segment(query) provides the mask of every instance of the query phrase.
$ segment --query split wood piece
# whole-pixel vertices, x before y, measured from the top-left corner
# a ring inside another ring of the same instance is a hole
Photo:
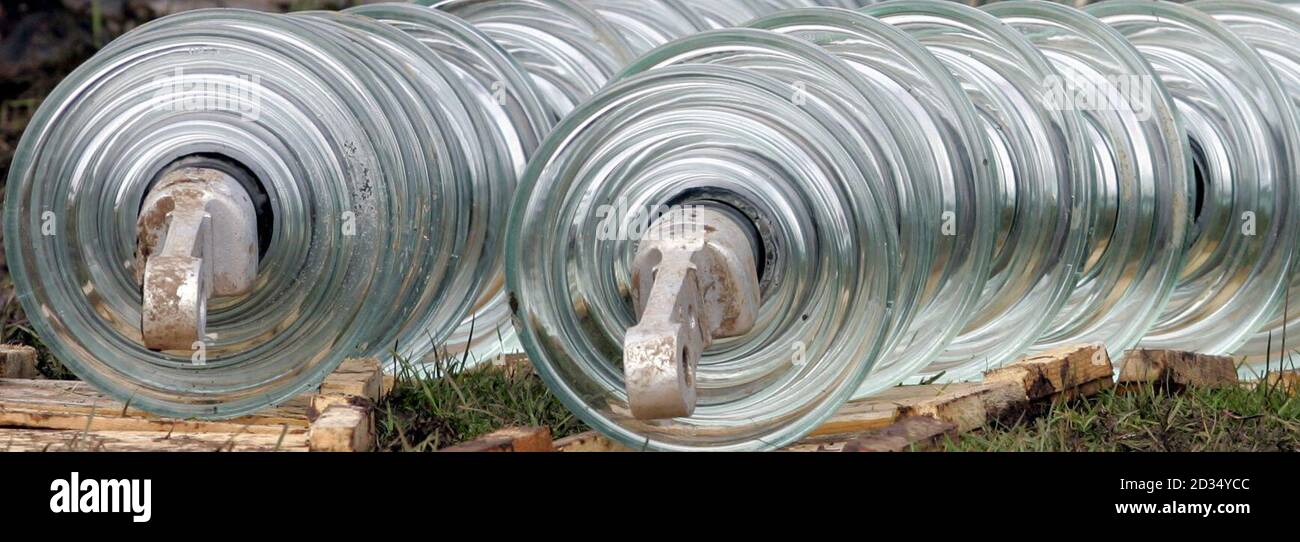
[[[517,376],[530,375],[534,373],[534,368],[530,360],[526,354],[505,354],[497,357],[491,365],[503,369],[509,376]]]
[[[900,419],[911,416],[927,416],[956,425],[961,433],[984,426],[989,419],[998,419],[1024,404],[1024,393],[1020,383],[1005,381],[996,382],[937,384],[892,387],[868,398],[851,402],[825,423],[809,435],[809,439],[822,439],[831,442],[848,440],[865,432],[887,428]],[[801,449],[807,448],[805,440],[796,445]],[[792,451],[796,447],[785,448]]]
[[[945,385],[942,393],[935,397],[901,405],[898,417],[929,416],[938,420],[954,424],[959,432],[964,433],[984,426],[987,421],[1001,417],[1007,412],[1024,403],[1024,391],[1018,384],[1010,382],[989,382],[985,383],[958,383]]]
[[[1115,383],[1112,379],[1108,378],[1087,383],[1066,393],[1058,394],[1052,397],[1053,402],[1064,400],[1075,400],[1094,396],[1104,391],[1115,387]]]
[[[914,416],[927,416],[956,425],[959,432],[966,432],[983,426],[988,419],[996,418],[1023,401],[1023,390],[1018,384],[1010,382],[991,382],[987,383],[960,383],[913,386],[903,386],[892,388],[872,398],[876,401],[887,401],[897,406],[897,419]]]
[[[350,358],[341,363],[339,368],[322,382],[319,393],[311,398],[306,414],[310,422],[308,437],[309,446],[312,451],[329,452],[361,452],[374,451],[376,444],[375,436],[374,405],[392,390],[392,385],[383,372],[381,363],[375,358]]]
[[[856,415],[867,424],[876,425],[888,418],[889,408],[893,408],[893,419],[862,434],[844,435],[831,434],[801,442],[786,449],[796,451],[886,451],[929,450],[945,440],[981,428],[990,421],[1007,419],[1028,406],[1022,380],[996,380],[989,382],[964,382],[945,385],[899,386],[850,407],[849,415],[841,415],[841,421]]]
[[[290,432],[304,432],[308,426],[307,411],[310,401],[309,395],[295,398],[257,414],[229,420],[179,420],[163,418],[123,404],[99,392],[86,383],[77,381],[0,379],[0,426],[39,429],[53,429],[133,431],[240,433],[279,434],[286,425]]]
[[[35,379],[41,376],[37,367],[38,358],[36,350],[30,346],[16,345],[0,345],[0,378],[15,379]]]
[[[375,441],[372,411],[368,406],[359,406],[348,404],[336,404],[328,407],[311,424],[308,433],[308,445],[311,451],[322,452],[357,452],[374,451]]]
[[[1050,398],[1054,400],[1069,399],[1092,394],[1113,384],[1114,369],[1105,347],[1099,344],[1089,344],[1063,347],[1024,357],[1006,366],[988,371],[984,376],[984,382],[1015,382],[1023,388],[1026,400],[1037,401]]]
[[[322,383],[320,389],[320,395],[347,395],[363,397],[372,402],[378,402],[386,393],[384,376],[380,362],[373,358],[349,358],[342,363],[336,371],[328,376]]]
[[[336,405],[341,405],[362,408],[372,412],[374,405],[368,398],[354,395],[338,394],[319,394],[311,397],[309,406],[307,410],[307,419],[313,423],[319,420],[322,414],[330,407]]]
[[[278,435],[245,433],[194,433],[184,432],[164,433],[152,431],[106,431],[44,430],[5,428],[0,430],[0,452],[48,452],[67,451],[90,452],[96,451],[113,452],[177,452],[252,451],[261,452],[284,451],[307,452],[307,436],[303,433]]]
[[[518,427],[501,429],[473,440],[442,449],[441,452],[549,452],[556,451],[552,438],[550,429],[546,427]]]
[[[845,452],[897,452],[930,450],[938,447],[950,439],[955,439],[959,432],[958,426],[952,423],[938,420],[928,416],[912,416],[901,419],[885,429],[864,435],[848,442],[841,449]]]
[[[886,428],[898,419],[899,406],[895,401],[870,398],[869,399],[850,402],[824,423],[807,436],[811,439],[821,437],[856,434]],[[896,388],[900,391],[907,388]]]
[[[1187,387],[1218,387],[1239,385],[1236,367],[1233,359],[1225,356],[1214,356],[1180,351],[1164,350],[1134,349],[1127,352],[1122,363],[1118,383],[1123,388],[1154,384],[1177,390]]]
[[[628,452],[635,451],[612,440],[597,431],[589,431],[556,440],[554,444],[556,451],[565,452]]]
[[[945,416],[956,424],[960,433],[981,427],[974,422],[980,414],[980,403],[983,403],[984,424],[996,420],[1010,421],[1034,405],[1046,405],[1061,399],[1091,396],[1111,387],[1113,383],[1110,379],[1100,379],[1048,397],[1037,402],[1027,402],[1011,388],[999,386],[983,390],[971,389],[968,384],[952,389],[954,396],[941,395],[927,399],[915,398],[902,398],[887,406],[869,401],[860,401],[850,405],[848,411],[842,411],[806,439],[783,449],[783,451],[839,451],[852,439],[893,426],[901,416],[923,412]],[[905,386],[898,390],[914,394],[930,386]],[[934,392],[924,392],[922,397]],[[977,396],[981,401],[973,401]]]

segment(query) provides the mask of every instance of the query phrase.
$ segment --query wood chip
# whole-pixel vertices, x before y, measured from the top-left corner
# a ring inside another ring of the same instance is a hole
[[[545,452],[556,451],[552,441],[550,429],[546,427],[519,427],[501,429],[477,439],[439,450],[443,452]]]
[[[15,379],[35,379],[41,376],[37,367],[37,351],[30,346],[14,345],[0,345],[0,378]]]
[[[1016,382],[1023,388],[1027,400],[1035,401],[1060,395],[1077,395],[1080,389],[1088,385],[1093,391],[1106,384],[1094,384],[1099,381],[1112,382],[1114,369],[1105,347],[1099,344],[1084,345],[1064,347],[1024,357],[1006,366],[986,372],[984,376],[984,382]]]
[[[372,451],[375,445],[373,424],[370,409],[364,407],[342,404],[329,406],[310,426],[308,434],[308,443],[311,451],[330,452],[357,452]]]
[[[1126,352],[1118,380],[1120,385],[1125,386],[1156,384],[1178,389],[1186,387],[1211,387],[1234,386],[1239,384],[1236,367],[1233,359],[1225,356],[1214,356],[1170,350],[1137,349]]]

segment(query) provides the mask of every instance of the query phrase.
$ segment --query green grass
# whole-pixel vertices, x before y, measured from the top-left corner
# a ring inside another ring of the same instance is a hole
[[[1054,405],[1042,416],[991,425],[948,442],[944,449],[951,451],[1154,451],[1183,452],[1214,451],[1300,451],[1300,399],[1276,387],[1261,385],[1254,388],[1236,387],[1212,389],[1190,389],[1174,394],[1153,385],[1128,391],[1107,390],[1091,398]]]
[[[93,41],[96,48],[101,48],[106,44],[103,12],[100,0],[93,0],[92,5],[91,14],[92,20],[91,24]]]
[[[942,449],[949,451],[1159,451],[1182,452],[1209,451],[1300,451],[1300,399],[1277,387],[1264,386],[1190,389],[1175,393],[1158,386],[1131,388],[1125,391],[1106,390],[1090,398],[1055,404],[1032,416],[1027,413],[1017,419],[998,422],[949,442]],[[586,427],[565,409],[528,367],[491,365],[466,370],[464,361],[441,356],[431,374],[446,376],[434,377],[405,364],[392,393],[379,405],[379,449],[390,451],[430,451],[478,437],[505,426],[549,426],[555,439],[585,431]]]
[[[588,429],[562,405],[530,368],[522,365],[484,364],[475,368],[466,368],[465,359],[454,359],[442,354],[428,372],[403,362],[392,391],[378,406],[377,426],[379,449],[387,451],[430,451],[475,438],[504,427],[521,426],[550,426],[554,438],[562,438]]]

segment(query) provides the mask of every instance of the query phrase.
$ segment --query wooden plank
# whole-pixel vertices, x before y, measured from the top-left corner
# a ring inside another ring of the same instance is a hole
[[[373,404],[368,398],[353,395],[335,394],[319,394],[312,397],[307,412],[307,418],[314,423],[330,407],[336,405],[343,405],[364,408],[368,410],[373,410]]]
[[[338,369],[324,380],[320,387],[320,395],[350,395],[363,397],[373,402],[377,402],[384,396],[384,376],[379,360],[372,358],[349,358],[342,363]]]
[[[0,379],[0,426],[27,428],[125,431],[169,431],[226,433],[243,432],[278,434],[285,425],[293,432],[304,432],[315,415],[323,410],[324,405],[313,412],[311,403],[320,393],[305,394],[253,415],[227,420],[182,420],[163,418],[135,408],[129,408],[83,382],[17,379]],[[336,372],[330,375],[322,385],[322,389],[334,396],[356,395],[376,402],[384,393],[383,374],[378,360],[371,358],[353,358],[344,361]],[[346,398],[337,402],[349,402]]]
[[[554,441],[554,449],[561,452],[629,452],[633,450],[622,445],[595,431],[590,431],[559,439]]]
[[[899,405],[888,401],[868,399],[849,403],[831,418],[809,434],[810,439],[825,436],[853,434],[881,429],[890,425],[898,418]]]
[[[372,374],[383,371],[380,361],[376,358],[371,357],[369,358],[346,358],[330,376],[348,374]]]
[[[846,441],[851,436],[888,427],[901,418],[912,416],[929,416],[955,424],[962,433],[982,426],[988,421],[1024,403],[1023,389],[1018,382],[997,381],[986,383],[963,383],[898,386],[883,391],[871,397],[851,402],[820,427],[809,434],[810,439],[841,436],[840,441]]]
[[[45,449],[51,447],[81,449],[90,446],[119,451],[216,450],[218,445],[227,444],[227,448],[266,451],[276,450],[277,443],[283,449],[346,451],[365,451],[374,449],[372,404],[386,392],[384,377],[378,361],[373,359],[348,359],[321,385],[333,394],[310,393],[253,415],[230,420],[183,420],[163,418],[123,405],[82,382],[17,379],[0,379],[0,428],[14,443],[15,449]],[[81,440],[67,438],[76,435],[86,436]]]
[[[958,426],[952,423],[938,420],[928,416],[911,416],[902,419],[886,428],[849,441],[841,449],[845,452],[895,452],[927,450],[936,448],[949,439],[955,439],[958,433]]]
[[[1126,352],[1121,367],[1118,383],[1122,386],[1157,384],[1179,389],[1185,387],[1215,387],[1239,385],[1238,377],[1234,360],[1226,356],[1215,356],[1186,352],[1166,350],[1136,349]]]
[[[1023,389],[1027,400],[1035,401],[1060,395],[1076,395],[1082,387],[1087,386],[1095,390],[1099,386],[1093,383],[1100,381],[1112,382],[1114,372],[1112,363],[1104,346],[1099,344],[1084,345],[1063,347],[1024,357],[1006,366],[989,371],[984,374],[984,382],[1017,382]]]
[[[965,433],[983,427],[986,421],[994,419],[1010,409],[1024,403],[1024,390],[1016,382],[959,382],[941,386],[941,393],[931,398],[917,398],[900,404],[897,415],[901,418],[912,416],[929,416],[936,420],[945,421],[957,426],[958,433]]]
[[[439,450],[443,452],[545,452],[556,451],[552,441],[550,429],[546,427],[517,427],[502,429],[474,440]]]
[[[302,433],[279,435],[241,433],[165,433],[150,431],[99,431],[47,430],[0,428],[0,452],[15,451],[98,451],[117,452],[140,451],[152,452],[275,451],[291,451],[304,452],[308,450],[306,435]]]
[[[847,404],[825,424],[808,435],[812,438],[839,435],[853,435],[885,428],[904,416],[904,412],[913,413],[917,408],[934,410],[940,405],[966,396],[972,385],[967,383],[897,386],[889,388],[870,397],[856,400]]]
[[[329,406],[311,425],[308,432],[308,446],[311,451],[326,452],[361,452],[374,450],[375,444],[374,428],[371,408],[342,404]]]
[[[958,434],[977,429],[994,420],[1007,420],[1022,416],[1032,408],[1049,405],[1054,402],[1093,395],[1113,385],[1113,366],[1103,346],[1094,344],[1067,347],[1025,357],[1005,367],[987,372],[983,382],[900,386],[888,389],[872,397],[851,402],[803,441],[785,449],[792,451],[826,451],[844,448],[846,443],[866,433],[873,433],[892,426],[902,419],[910,417],[926,417],[952,424]]]
[[[263,424],[249,424],[238,421],[218,421],[184,420],[137,416],[121,416],[120,412],[102,411],[87,414],[50,412],[41,410],[21,409],[0,407],[0,427],[38,429],[106,431],[139,431],[201,433],[242,433],[279,435],[282,431],[297,434],[306,432],[306,427],[300,424],[281,423],[277,425]]]
[[[162,418],[135,408],[129,408],[99,392],[85,382],[75,381],[0,379],[0,412],[12,413],[6,424],[17,427],[60,429],[83,429],[93,412],[96,424],[120,424],[116,425],[99,425],[94,427],[117,430],[159,430],[181,421]],[[304,428],[309,424],[306,415],[311,396],[302,396],[265,410],[257,414],[224,421],[189,420],[185,422],[186,431],[205,432],[231,432],[233,428],[269,426],[269,429],[257,429],[252,432],[278,433],[281,426]],[[80,425],[68,427],[69,419],[80,418]],[[110,418],[124,421],[107,422]],[[33,413],[41,416],[27,416]]]
[[[0,345],[0,378],[15,379],[35,379],[41,376],[37,367],[37,353],[35,349],[29,346],[19,345]]]

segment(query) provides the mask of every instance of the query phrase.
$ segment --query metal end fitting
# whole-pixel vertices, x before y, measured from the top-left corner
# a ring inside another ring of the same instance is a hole
[[[633,268],[634,308],[640,316],[638,324],[628,329],[624,341],[624,366],[626,389],[632,414],[640,420],[692,416],[696,405],[696,371],[702,352],[717,338],[737,336],[748,332],[754,326],[760,293],[753,241],[736,214],[712,207],[687,205],[673,209],[654,222],[640,241]]]
[[[142,286],[143,298],[141,330],[145,346],[153,350],[189,350],[205,337],[208,298],[241,295],[252,290],[258,267],[257,216],[249,194],[234,178],[216,169],[184,167],[167,172],[147,196],[137,221],[136,280]]]

